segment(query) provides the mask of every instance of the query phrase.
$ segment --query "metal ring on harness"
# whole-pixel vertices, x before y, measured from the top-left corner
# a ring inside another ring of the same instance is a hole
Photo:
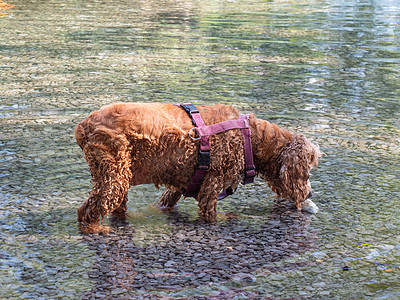
[[[195,133],[193,134],[193,130],[197,129],[195,128],[197,127],[194,127],[190,129],[188,133],[188,136],[194,141],[200,140],[202,138],[200,137],[196,137],[193,135],[196,135]]]

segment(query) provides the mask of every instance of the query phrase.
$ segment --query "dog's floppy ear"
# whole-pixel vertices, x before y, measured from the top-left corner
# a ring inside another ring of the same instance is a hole
[[[280,169],[279,177],[282,187],[282,194],[281,196],[290,198],[294,200],[298,209],[301,209],[301,204],[308,196],[311,191],[311,187],[309,181],[309,172],[312,167],[317,166],[319,158],[321,154],[319,147],[314,145],[303,136],[305,135],[295,135],[292,141],[283,150],[280,157],[281,166]]]

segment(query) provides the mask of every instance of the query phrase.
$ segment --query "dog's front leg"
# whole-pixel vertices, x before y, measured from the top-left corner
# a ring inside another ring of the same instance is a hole
[[[215,222],[217,219],[217,203],[219,194],[222,189],[223,185],[218,182],[222,182],[218,178],[213,176],[209,172],[204,179],[200,190],[196,198],[198,202],[199,210],[198,212],[200,217],[204,219],[207,222]]]

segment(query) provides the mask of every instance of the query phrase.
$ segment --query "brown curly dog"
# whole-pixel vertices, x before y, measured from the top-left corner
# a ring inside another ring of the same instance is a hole
[[[117,103],[105,106],[94,112],[76,126],[75,137],[90,167],[93,187],[88,199],[78,208],[78,219],[79,227],[82,232],[109,232],[109,228],[100,224],[104,217],[110,214],[117,218],[125,218],[127,209],[127,191],[133,185],[153,183],[157,187],[163,185],[167,188],[158,204],[163,207],[173,207],[182,195],[182,191],[188,186],[196,165],[198,156],[199,142],[191,139],[187,134],[194,124],[183,109],[172,104],[152,103]],[[321,154],[318,147],[314,145],[302,135],[293,133],[265,120],[258,119],[251,113],[250,118],[251,140],[256,174],[266,181],[275,193],[280,197],[294,199],[297,208],[301,210],[302,204],[311,194],[311,188],[309,180],[309,170],[316,165]],[[216,220],[217,212],[217,197],[221,190],[231,187],[235,189],[244,177],[244,156],[243,139],[239,128],[210,136],[211,154],[211,164],[196,197],[199,208],[199,215],[207,221],[211,222]],[[222,105],[198,107],[206,125],[237,119],[240,112],[231,106]]]

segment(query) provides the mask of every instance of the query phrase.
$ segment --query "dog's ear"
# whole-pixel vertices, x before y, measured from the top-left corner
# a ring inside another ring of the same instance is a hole
[[[326,155],[325,153],[320,150],[319,145],[315,144],[312,144],[310,141],[306,140],[306,151],[309,155],[309,159],[310,169],[318,166],[319,159],[324,155]]]
[[[302,135],[295,135],[292,141],[283,150],[280,157],[281,166],[280,169],[279,177],[282,187],[282,194],[281,196],[290,198],[294,200],[297,208],[301,210],[301,204],[308,196],[311,191],[311,187],[309,181],[309,172],[312,167],[318,165],[318,158],[322,155],[318,147],[314,145]]]

